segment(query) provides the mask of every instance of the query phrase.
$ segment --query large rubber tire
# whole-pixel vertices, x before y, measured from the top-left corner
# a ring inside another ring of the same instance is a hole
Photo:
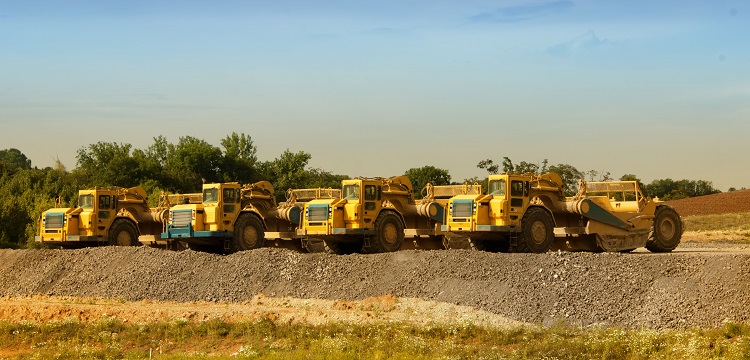
[[[324,240],[323,243],[325,252],[329,254],[346,255],[356,253],[362,251],[362,244],[355,242],[338,242],[334,241]]]
[[[138,238],[138,232],[132,220],[120,218],[115,220],[111,225],[108,236],[108,244],[114,246],[136,246],[140,245]]]
[[[677,212],[671,206],[662,205],[657,207],[649,239],[646,244],[646,247],[649,251],[658,253],[669,252],[673,250],[679,245],[683,231],[682,222]]]
[[[518,238],[518,242],[514,250],[520,253],[544,253],[548,251],[554,239],[554,225],[550,216],[544,209],[533,207],[528,209],[521,221],[522,230]]]
[[[391,212],[384,212],[379,215],[374,224],[375,235],[370,240],[370,248],[368,252],[375,253],[394,252],[400,250],[403,245],[404,239],[404,228],[399,217]]]
[[[469,245],[472,250],[490,252],[496,253],[499,252],[508,252],[510,249],[510,244],[509,240],[505,239],[491,240],[482,240],[471,238],[469,238]]]
[[[233,237],[230,242],[229,253],[232,253],[260,248],[264,247],[265,241],[265,234],[262,223],[258,217],[252,214],[244,214],[239,217],[235,223]]]

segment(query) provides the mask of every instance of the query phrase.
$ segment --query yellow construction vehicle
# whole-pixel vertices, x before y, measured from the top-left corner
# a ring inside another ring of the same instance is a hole
[[[295,232],[301,209],[292,202],[277,204],[274,195],[274,189],[268,181],[261,181],[251,184],[241,185],[235,182],[203,184],[201,203],[175,205],[170,208],[163,232],[157,237],[144,236],[139,239],[145,245],[160,245],[171,240],[186,243],[191,248],[205,251],[230,253],[263,247],[267,240],[302,250],[301,242]]]
[[[40,219],[40,226],[39,235],[35,237],[35,241],[65,247],[78,247],[96,245],[107,245],[130,246],[139,245],[138,236],[142,234],[152,234],[161,232],[163,217],[166,213],[167,207],[150,209],[147,203],[147,195],[145,190],[140,187],[124,188],[114,187],[112,188],[98,188],[79,191],[77,208],[70,208],[56,207],[43,212]]]
[[[430,248],[432,243],[442,244],[440,226],[443,220],[444,207],[432,197],[418,201],[414,201],[411,181],[403,175],[387,179],[381,178],[356,178],[342,181],[341,195],[315,199],[305,203],[301,221],[296,234],[310,241],[323,240],[327,253],[348,254],[358,252],[374,253],[398,251],[404,244],[406,236],[417,248]]]
[[[645,197],[635,181],[585,182],[579,180],[579,191],[574,197],[564,197],[561,177],[553,172],[544,175],[524,174],[512,174],[490,175],[488,182],[488,194],[472,195],[458,195],[449,200],[446,222],[442,227],[447,237],[468,238],[471,247],[478,250],[528,252],[541,253],[553,249],[577,251],[630,251],[643,246],[653,252],[670,252],[679,244],[683,230],[683,223],[678,213],[672,207]]]

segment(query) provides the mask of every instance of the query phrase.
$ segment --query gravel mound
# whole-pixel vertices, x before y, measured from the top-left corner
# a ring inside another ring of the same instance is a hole
[[[175,252],[141,247],[102,247],[73,250],[0,250],[0,296],[46,295],[114,298],[130,300],[197,301],[247,301],[257,294],[306,298],[357,300],[389,294],[467,305],[521,321],[550,325],[559,322],[585,326],[594,324],[657,328],[682,328],[696,326],[720,326],[724,320],[750,322],[750,251],[706,253],[699,251],[665,254],[637,253],[589,253],[499,254],[461,250],[439,251],[403,251],[385,254],[336,256],[324,254],[303,254],[281,249],[266,248],[224,256],[192,251]]]

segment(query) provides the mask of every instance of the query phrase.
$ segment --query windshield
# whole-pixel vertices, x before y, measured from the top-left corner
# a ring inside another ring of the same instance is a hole
[[[216,203],[219,201],[218,196],[218,188],[208,188],[203,190],[203,202],[206,203]]]
[[[495,196],[504,196],[506,191],[506,181],[503,179],[499,180],[493,180],[489,181],[489,194]]]
[[[359,184],[352,184],[348,185],[344,185],[343,188],[344,199],[351,200],[358,200],[359,198],[359,190],[360,188]]]
[[[83,195],[79,195],[78,203],[78,207],[85,209],[93,209],[94,195],[92,194],[81,194]]]

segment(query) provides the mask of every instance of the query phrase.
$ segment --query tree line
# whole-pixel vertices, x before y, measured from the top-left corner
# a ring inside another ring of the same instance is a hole
[[[274,160],[258,160],[256,147],[249,135],[233,133],[220,140],[220,146],[215,146],[201,139],[189,136],[180,137],[176,143],[171,143],[163,136],[153,137],[153,143],[144,149],[134,148],[130,144],[111,142],[99,142],[82,147],[76,153],[76,167],[69,171],[58,159],[53,167],[38,168],[18,149],[0,149],[0,247],[17,247],[34,246],[33,237],[38,233],[38,220],[41,213],[59,203],[63,207],[75,207],[78,190],[96,187],[118,186],[125,187],[142,186],[149,195],[149,206],[157,206],[161,193],[200,193],[202,183],[235,181],[246,184],[266,179],[273,184],[278,201],[283,201],[288,188],[339,188],[341,181],[350,177],[307,166],[313,155],[303,151],[292,152],[287,149]],[[526,162],[514,163],[507,157],[499,165],[489,159],[480,161],[476,166],[490,174],[502,172],[531,173],[556,172],[562,177],[566,194],[575,194],[578,179],[597,180],[611,180],[610,174],[593,171],[581,171],[568,164],[550,165],[546,159],[540,164]],[[648,196],[657,196],[665,200],[719,193],[709,181],[660,179],[640,186]],[[473,183],[487,184],[486,176],[453,181],[448,170],[428,165],[406,170],[404,174],[412,181],[416,198],[421,198],[421,191],[427,183],[438,185]],[[627,174],[619,179],[640,181],[635,175]]]

